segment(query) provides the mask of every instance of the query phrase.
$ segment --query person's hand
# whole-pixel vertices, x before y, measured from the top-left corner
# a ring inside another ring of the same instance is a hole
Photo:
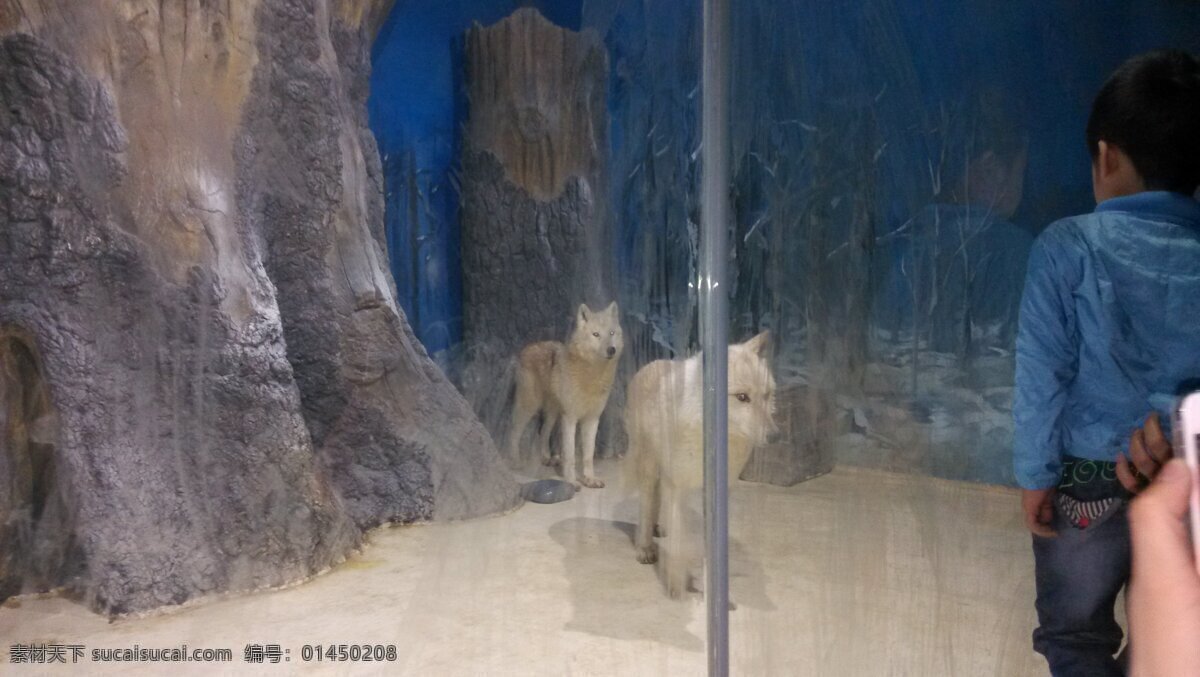
[[[1132,571],[1128,599],[1128,615],[1130,626],[1131,675],[1137,676],[1171,677],[1200,675],[1200,589],[1200,578],[1194,565],[1188,530],[1183,520],[1187,511],[1191,475],[1181,460],[1171,460],[1164,465],[1158,478],[1131,505],[1129,516],[1132,547]]]
[[[1138,493],[1156,476],[1162,466],[1172,456],[1171,447],[1162,430],[1158,413],[1154,412],[1148,417],[1143,427],[1135,430],[1130,440],[1128,454],[1119,454],[1116,460],[1116,475],[1123,486],[1132,493]]]
[[[1057,532],[1050,526],[1054,515],[1053,499],[1055,488],[1034,490],[1023,489],[1021,493],[1021,500],[1025,526],[1034,534],[1043,537],[1052,537],[1057,536]]]

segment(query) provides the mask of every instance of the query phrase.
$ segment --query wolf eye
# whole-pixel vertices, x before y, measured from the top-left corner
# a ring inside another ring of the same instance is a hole
[[[593,336],[595,337],[599,337],[600,336],[599,332],[593,332]]]
[[[616,335],[615,334],[615,330],[610,330],[610,336]]]
[[[745,393],[738,393],[734,396],[739,402],[746,403],[750,402],[751,399],[749,394]]]

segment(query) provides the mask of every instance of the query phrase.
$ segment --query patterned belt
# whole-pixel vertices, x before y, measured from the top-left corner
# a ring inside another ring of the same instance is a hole
[[[1062,477],[1055,498],[1055,503],[1060,513],[1076,528],[1083,529],[1106,519],[1126,502],[1128,493],[1117,479],[1114,462],[1085,459],[1067,456],[1064,460]]]
[[[1076,529],[1084,529],[1107,518],[1123,500],[1119,498],[1109,498],[1090,501],[1080,501],[1062,493],[1055,495],[1055,505],[1060,512]]]

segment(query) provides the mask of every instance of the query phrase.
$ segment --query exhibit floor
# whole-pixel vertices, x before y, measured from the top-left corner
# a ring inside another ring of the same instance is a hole
[[[509,515],[466,522],[376,530],[362,552],[331,572],[292,588],[212,601],[166,615],[110,622],[74,602],[56,597],[13,599],[0,610],[1,663],[8,663],[13,643],[79,645],[87,651],[79,664],[4,666],[11,674],[195,674],[618,675],[700,675],[705,672],[704,606],[699,594],[678,602],[666,598],[651,566],[637,564],[630,540],[636,508],[634,497],[622,489],[615,461],[604,461],[597,468],[610,485],[555,505],[527,504]],[[738,482],[731,495],[732,586],[731,641],[734,675],[1045,675],[1044,662],[1029,647],[1034,622],[1032,556],[1013,490],[853,468],[839,468],[831,474],[788,488]],[[91,650],[182,646],[232,650],[229,663],[93,663]],[[304,645],[395,645],[394,662],[304,661]],[[245,663],[247,645],[279,645],[283,663]]]

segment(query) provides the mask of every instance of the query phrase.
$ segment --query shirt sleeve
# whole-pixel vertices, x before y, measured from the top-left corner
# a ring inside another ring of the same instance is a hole
[[[1082,267],[1078,250],[1063,235],[1062,230],[1052,226],[1034,244],[1030,255],[1019,315],[1016,349],[1016,368],[1013,412],[1015,424],[1014,447],[1014,470],[1017,483],[1024,489],[1044,489],[1056,486],[1061,475],[1063,450],[1063,418],[1069,390],[1078,369],[1078,342],[1076,336],[1076,319],[1072,293],[1080,281]]]

